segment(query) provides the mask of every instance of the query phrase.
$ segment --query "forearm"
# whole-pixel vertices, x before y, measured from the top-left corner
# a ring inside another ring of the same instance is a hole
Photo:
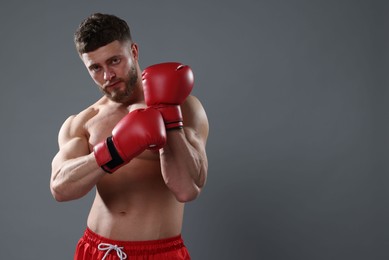
[[[50,185],[51,191],[54,197],[58,201],[67,201],[77,199],[87,194],[105,174],[104,172],[97,164],[93,154],[89,154],[75,159],[68,160],[64,162],[58,167],[55,169],[53,166],[53,176]]]
[[[205,155],[205,151],[201,151],[195,143],[190,143],[187,139],[184,130],[174,130],[172,131],[168,131],[167,144],[164,148],[160,150],[161,164],[162,174],[166,184],[174,194],[178,200],[183,202],[193,200],[199,195],[203,186],[205,185],[207,168],[207,160]]]

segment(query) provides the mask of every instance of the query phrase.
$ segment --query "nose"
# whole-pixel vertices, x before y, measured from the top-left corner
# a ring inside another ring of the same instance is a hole
[[[104,80],[109,81],[113,79],[116,75],[114,72],[114,71],[108,69],[104,71]]]

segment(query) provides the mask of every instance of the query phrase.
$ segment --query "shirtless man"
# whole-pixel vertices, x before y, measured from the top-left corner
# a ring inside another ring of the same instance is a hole
[[[87,228],[76,249],[74,259],[191,259],[181,237],[181,232],[185,202],[196,199],[205,185],[208,165],[205,147],[208,134],[208,121],[204,110],[199,100],[190,94],[193,84],[193,75],[190,67],[177,63],[164,63],[151,66],[142,71],[139,64],[138,45],[132,41],[129,28],[125,21],[113,15],[96,13],[91,15],[81,23],[75,34],[75,42],[77,50],[90,75],[104,95],[101,99],[78,114],[69,117],[61,127],[58,138],[59,150],[53,159],[50,186],[52,194],[57,201],[67,201],[81,198],[96,186],[96,195],[87,220]]]

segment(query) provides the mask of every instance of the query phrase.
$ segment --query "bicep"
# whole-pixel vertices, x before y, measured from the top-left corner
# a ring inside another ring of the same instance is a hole
[[[90,153],[89,149],[89,145],[88,141],[81,128],[76,125],[74,121],[74,116],[67,119],[62,126],[59,133],[58,138],[59,150],[53,159],[52,164],[52,169],[55,173],[61,166],[65,162],[72,159],[86,155]]]
[[[205,148],[208,136],[209,130],[209,125],[207,116],[205,111],[202,105],[198,99],[193,96],[189,96],[182,106],[184,128],[187,138],[190,143],[194,142],[197,143]]]
[[[200,165],[201,180],[198,182],[202,184],[198,186],[203,186],[206,178],[208,166],[208,161],[206,153],[206,144],[208,136],[209,128],[208,120],[204,109],[199,100],[193,96],[190,96],[183,105],[182,108],[184,123],[184,131],[186,139],[196,152],[197,155],[195,157],[201,166]]]
[[[207,175],[208,165],[208,161],[206,153],[206,144],[208,136],[209,128],[208,120],[205,111],[200,102],[197,98],[192,96],[183,104],[183,110],[184,128],[185,136],[187,140],[196,152],[194,156],[197,162],[199,173],[196,185],[200,188],[204,186],[206,181]]]

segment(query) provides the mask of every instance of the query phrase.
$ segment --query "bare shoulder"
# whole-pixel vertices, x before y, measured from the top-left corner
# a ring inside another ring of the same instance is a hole
[[[85,127],[88,121],[92,119],[98,112],[103,103],[101,99],[94,104],[88,107],[77,114],[72,115],[67,118],[62,125],[59,132],[58,141],[60,146],[67,142],[69,140],[76,137],[80,137],[85,138],[88,134]]]

